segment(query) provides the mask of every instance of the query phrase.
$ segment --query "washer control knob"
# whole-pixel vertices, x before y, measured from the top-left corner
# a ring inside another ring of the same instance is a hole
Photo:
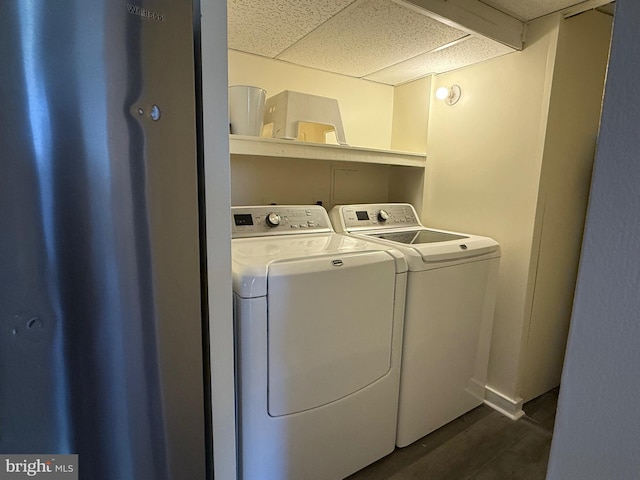
[[[281,222],[281,218],[279,214],[272,212],[267,215],[266,220],[267,225],[271,227],[275,227],[278,226]]]
[[[380,222],[386,222],[389,218],[389,213],[385,210],[381,209],[378,213],[377,217]]]

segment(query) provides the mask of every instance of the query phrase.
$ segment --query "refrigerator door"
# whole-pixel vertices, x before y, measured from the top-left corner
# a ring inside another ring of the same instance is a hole
[[[62,0],[58,1],[8,0],[0,4],[0,204],[0,453],[41,454],[78,453],[81,479],[197,479],[205,477],[205,406],[200,288],[192,1],[140,0],[136,4],[118,0]]]

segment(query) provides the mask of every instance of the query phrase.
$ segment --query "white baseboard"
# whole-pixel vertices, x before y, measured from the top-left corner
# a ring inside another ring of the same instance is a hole
[[[523,399],[521,398],[512,399],[506,396],[494,389],[486,385],[484,403],[488,406],[509,418],[515,421],[522,417],[525,413],[522,409]]]

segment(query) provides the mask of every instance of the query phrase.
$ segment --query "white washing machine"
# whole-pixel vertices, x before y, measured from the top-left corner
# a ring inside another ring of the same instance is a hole
[[[372,240],[397,248],[405,254],[409,268],[407,291],[398,420],[397,446],[404,447],[484,402],[500,251],[499,245],[493,239],[474,235],[426,228],[420,222],[414,208],[409,204],[366,204],[334,207],[330,214],[335,230],[352,234],[356,238]]]
[[[257,206],[232,208],[232,252],[238,410],[238,422],[241,478],[245,480],[326,480],[343,478],[393,451],[395,439],[407,265],[404,256],[394,248],[377,243],[334,233],[326,211],[322,206]]]

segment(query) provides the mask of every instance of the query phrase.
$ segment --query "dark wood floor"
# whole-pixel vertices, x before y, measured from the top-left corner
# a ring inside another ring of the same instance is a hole
[[[517,421],[513,421],[485,406],[481,406],[416,442],[402,449],[397,449],[391,454],[348,478],[350,480],[539,480],[545,479],[553,429],[558,391],[554,390],[524,405],[525,416]]]

